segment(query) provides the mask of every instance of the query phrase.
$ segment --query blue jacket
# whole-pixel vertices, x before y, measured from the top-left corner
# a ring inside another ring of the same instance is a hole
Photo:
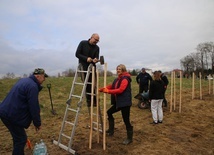
[[[152,79],[152,78],[149,73],[145,72],[145,73],[140,72],[136,77],[136,80],[139,85],[140,83],[140,86],[144,86],[147,85],[148,87],[149,83],[149,80],[151,83]]]
[[[13,86],[11,90],[6,97],[2,102],[0,105],[0,117],[6,119],[15,125],[17,125],[21,127],[28,128],[33,120],[33,125],[37,127],[41,126],[40,110],[38,98],[39,91],[43,88],[42,87],[38,82],[38,81],[34,75],[29,76],[31,77],[21,79]]]

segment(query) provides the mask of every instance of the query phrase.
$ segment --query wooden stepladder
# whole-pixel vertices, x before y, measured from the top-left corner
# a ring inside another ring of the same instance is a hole
[[[90,131],[89,144],[89,148],[91,148],[92,136],[92,129],[97,130],[98,133],[103,131],[102,130],[103,124],[102,119],[101,110],[98,98],[96,101],[96,107],[97,109],[95,114],[93,111],[94,106],[93,100],[94,102],[94,97],[97,96],[98,90],[94,91],[95,85],[95,70],[93,64],[90,64],[87,70],[88,71],[84,71],[82,66],[80,63],[76,70],[71,89],[68,100],[66,102],[66,107],[62,124],[58,139],[58,141],[53,141],[54,144],[67,151],[73,154],[76,154],[76,152],[72,147],[76,129],[80,112],[85,95],[87,94],[91,95],[91,102],[90,113],[91,117],[90,122]],[[92,89],[91,93],[87,93],[86,91],[86,87],[87,85],[91,85]],[[91,74],[92,78],[92,82],[88,82],[90,74]],[[96,117],[95,122],[93,118],[95,115]],[[99,77],[96,77],[97,81],[98,81]],[[98,82],[96,84],[97,88],[98,86]],[[99,142],[99,135],[97,139]]]

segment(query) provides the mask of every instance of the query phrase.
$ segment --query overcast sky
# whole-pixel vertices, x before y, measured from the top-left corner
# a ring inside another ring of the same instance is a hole
[[[80,41],[89,39],[92,33],[97,33],[101,36],[98,44],[100,48],[100,55],[103,55],[110,71],[114,71],[117,65],[122,63],[126,65],[127,69],[141,69],[142,67],[149,68],[153,70],[171,71],[173,69],[180,68],[180,59],[191,53],[196,52],[196,48],[199,43],[210,41],[214,42],[214,0],[104,0],[77,0],[0,0],[0,76],[5,75],[8,73],[13,73],[20,76],[31,73],[35,68],[40,67],[44,68],[49,75],[56,75],[70,68],[74,70],[79,62],[75,56],[76,49]]]

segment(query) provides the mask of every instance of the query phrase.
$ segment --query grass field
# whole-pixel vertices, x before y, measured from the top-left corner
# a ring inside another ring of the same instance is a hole
[[[103,150],[102,141],[102,135],[100,135],[101,142],[96,144],[96,135],[93,133],[93,138],[92,149],[89,149],[89,128],[87,127],[89,123],[88,111],[85,103],[83,104],[79,118],[77,129],[72,148],[80,154],[86,155],[103,154],[115,155],[118,154],[168,154],[183,155],[196,154],[201,155],[214,154],[214,106],[213,81],[211,81],[211,87],[209,87],[209,80],[202,80],[202,91],[203,99],[198,98],[200,94],[199,89],[200,87],[198,78],[195,81],[195,99],[192,99],[192,79],[182,79],[181,105],[181,113],[178,112],[179,108],[180,88],[180,80],[179,77],[176,81],[176,95],[175,108],[171,113],[169,106],[164,108],[164,119],[163,124],[153,125],[149,124],[152,120],[150,109],[139,109],[137,106],[137,100],[133,98],[133,105],[131,109],[131,121],[134,127],[134,134],[133,143],[127,146],[122,145],[121,143],[126,137],[125,127],[121,117],[121,113],[119,112],[115,114],[115,136],[106,138],[106,150]],[[32,124],[27,130],[27,134],[33,145],[41,139],[44,140],[48,147],[48,151],[50,155],[65,155],[69,153],[53,144],[52,143],[53,140],[58,140],[58,137],[65,110],[67,100],[69,96],[73,78],[69,77],[63,77],[59,78],[47,78],[43,84],[44,88],[40,93],[39,98],[41,110],[42,124],[42,128],[40,132],[36,133]],[[0,120],[0,155],[11,154],[12,146],[12,140],[10,135]],[[0,101],[2,101],[12,86],[18,79],[0,79]],[[56,111],[57,115],[53,115],[51,112],[51,107],[47,84],[51,83],[51,92],[54,110]],[[136,83],[135,77],[132,77],[132,92],[134,98],[138,91],[138,86]],[[171,90],[169,85],[166,93],[167,99],[170,103],[171,95]],[[111,83],[115,77],[107,77],[107,83]],[[100,103],[103,107],[103,94],[100,94]],[[110,107],[109,95],[107,95],[107,108]],[[100,87],[103,87],[103,78],[100,76]],[[32,150],[26,149],[26,154],[31,154]],[[77,104],[72,102],[74,106]]]

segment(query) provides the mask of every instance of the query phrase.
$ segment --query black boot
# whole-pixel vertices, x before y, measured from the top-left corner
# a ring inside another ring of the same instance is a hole
[[[114,119],[108,119],[109,121],[109,128],[106,132],[107,135],[109,136],[113,136],[114,132]]]
[[[131,128],[127,129],[127,139],[123,141],[123,144],[126,145],[130,144],[133,140],[133,125]]]

